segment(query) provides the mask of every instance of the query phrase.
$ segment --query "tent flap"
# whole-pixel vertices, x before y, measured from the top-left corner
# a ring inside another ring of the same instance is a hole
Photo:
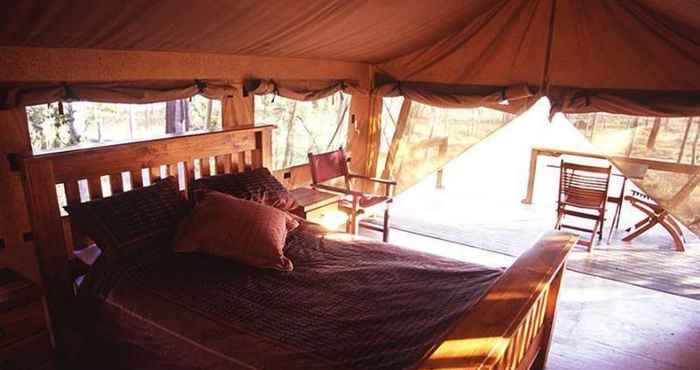
[[[247,79],[243,85],[243,96],[254,95],[262,95],[273,94],[287,98],[302,101],[308,101],[322,99],[330,96],[340,91],[350,94],[357,94],[368,95],[368,90],[360,88],[357,82],[353,81],[335,80],[269,80]]]
[[[680,117],[691,116],[700,116],[700,91],[681,91],[660,93],[645,91],[627,91],[585,90],[569,88],[551,88],[548,95],[552,105],[550,117],[558,112],[571,113],[586,113],[601,112],[640,116]]]
[[[485,86],[466,86],[431,83],[409,82],[395,82],[383,84],[377,88],[377,92],[380,96],[387,97],[403,96],[408,99],[425,104],[442,108],[469,108],[486,107],[512,113],[522,112],[532,103],[534,95],[527,84],[519,84],[505,87]]]
[[[199,94],[211,99],[220,99],[236,94],[239,89],[234,85],[221,81],[187,80],[189,81],[150,81],[99,83],[78,83],[74,84],[62,83],[43,83],[12,85],[7,85],[0,87],[0,109],[8,109],[16,107],[51,103],[58,101],[77,101],[81,100],[97,102],[118,103],[135,103],[142,104],[176,100],[190,97]]]

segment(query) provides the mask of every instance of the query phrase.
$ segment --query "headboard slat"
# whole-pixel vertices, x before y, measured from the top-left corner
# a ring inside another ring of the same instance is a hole
[[[98,177],[91,177],[87,179],[88,183],[89,192],[90,196],[90,200],[102,199],[103,195],[103,191],[101,181],[101,176],[96,176]]]
[[[194,159],[189,159],[184,162],[185,170],[185,175],[184,179],[186,187],[189,188],[190,182],[194,180],[195,174],[195,170]]]
[[[234,173],[240,172],[239,157],[238,155],[232,155],[230,159],[231,161],[231,172]]]
[[[67,204],[71,204],[80,203],[81,201],[79,185],[77,181],[67,181],[64,185],[66,196]]]
[[[143,187],[143,172],[142,168],[137,170],[131,171],[131,177],[130,175],[131,181],[131,185],[132,189],[137,189]]]
[[[202,177],[212,176],[211,170],[209,157],[202,157],[204,158],[200,158],[200,173]]]
[[[66,253],[72,253],[73,250],[78,250],[85,247],[76,242],[80,240],[80,235],[77,234],[75,229],[71,227],[70,221],[68,217],[62,217],[61,222],[62,220],[62,225],[64,233],[64,240],[66,251]]]
[[[219,155],[215,157],[216,169],[216,171],[217,175],[222,174],[229,173],[226,169],[228,163],[229,169],[230,167],[230,161],[227,160],[228,155]]]
[[[157,166],[149,168],[149,185],[151,185],[158,181],[161,177],[161,174],[160,165]]]
[[[238,158],[239,172],[242,172],[246,170],[247,168],[246,156],[245,153],[242,152],[238,154]]]
[[[168,164],[167,167],[167,172],[168,176],[172,176],[177,177],[178,175],[178,164],[176,163],[172,164]]]
[[[110,180],[110,184],[111,194],[113,195],[121,193],[124,191],[124,186],[122,174],[121,172],[119,173],[109,175]]]

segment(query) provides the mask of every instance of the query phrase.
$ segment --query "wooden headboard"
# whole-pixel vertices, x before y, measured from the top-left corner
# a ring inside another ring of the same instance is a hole
[[[224,173],[239,172],[270,165],[272,144],[271,136],[273,125],[261,126],[248,126],[223,131],[175,136],[140,142],[38,155],[22,158],[21,163],[25,185],[25,191],[32,224],[32,238],[35,242],[39,266],[51,316],[54,334],[59,346],[70,323],[72,294],[72,283],[68,269],[68,261],[74,246],[74,236],[67,218],[61,207],[67,203],[86,201],[142,187],[160,178],[170,175],[178,177],[181,190],[186,194],[189,181],[194,178]]]

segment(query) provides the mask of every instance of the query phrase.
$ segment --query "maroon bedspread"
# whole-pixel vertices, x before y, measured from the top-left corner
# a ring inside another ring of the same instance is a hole
[[[420,253],[373,241],[326,241],[303,228],[288,237],[285,253],[294,261],[295,269],[291,272],[254,269],[218,258],[196,254],[168,256],[136,264],[128,271],[103,272],[83,288],[98,296],[96,334],[111,344],[99,355],[113,357],[100,365],[126,369],[230,369],[234,368],[299,369],[405,369],[415,367],[448,331],[451,325],[484,294],[486,290],[501,274],[501,270]]]

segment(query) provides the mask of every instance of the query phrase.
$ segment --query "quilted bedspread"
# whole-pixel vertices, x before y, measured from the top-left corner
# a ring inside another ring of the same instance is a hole
[[[314,231],[313,227],[304,226],[288,236],[285,254],[294,261],[295,270],[288,272],[256,269],[219,258],[198,254],[177,254],[142,260],[118,271],[103,271],[82,288],[96,297],[94,333],[102,345],[101,364],[126,369],[220,369],[243,368],[289,369],[413,369],[441,340],[458,318],[476,303],[501,274],[501,270],[420,253],[389,244],[365,240],[333,240]]]

